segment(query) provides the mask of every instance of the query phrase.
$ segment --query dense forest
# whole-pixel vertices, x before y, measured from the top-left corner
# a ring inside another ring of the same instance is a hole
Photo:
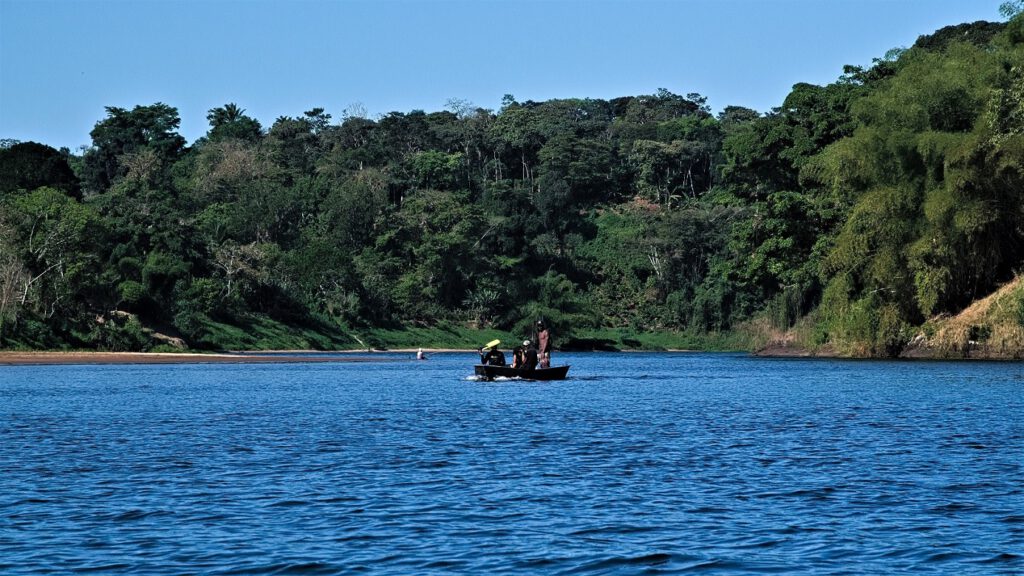
[[[394,344],[383,336],[421,327],[523,333],[539,316],[548,320],[561,345],[600,345],[607,334],[671,333],[696,338],[742,333],[748,342],[770,333],[795,333],[804,347],[827,346],[842,354],[898,355],[932,318],[955,314],[1014,278],[1024,263],[1024,16],[1008,10],[1008,22],[950,26],[875,60],[870,67],[847,66],[831,85],[796,84],[779,107],[765,113],[731,105],[714,115],[704,96],[668,92],[618,98],[521,101],[508,94],[497,112],[454,100],[441,112],[395,112],[372,119],[352,108],[336,119],[319,108],[263,126],[234,103],[208,111],[209,132],[190,146],[180,134],[178,110],[164,103],[107,109],[80,154],[31,142],[4,141],[0,154],[0,347],[146,350],[175,345],[199,349],[293,345],[335,349]],[[1024,293],[1017,293],[1009,316],[1024,327]]]

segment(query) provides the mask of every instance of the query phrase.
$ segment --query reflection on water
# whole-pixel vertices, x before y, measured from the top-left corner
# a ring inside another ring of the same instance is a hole
[[[434,354],[428,362],[256,365],[3,367],[0,377],[0,574],[71,572],[174,574],[187,573],[590,573],[697,572],[719,574],[808,572],[824,574],[912,571],[965,574],[1020,573],[1024,568],[1024,367],[1018,364],[897,363],[759,359],[729,354],[557,354],[556,361],[574,365],[566,382],[473,381],[474,354]]]

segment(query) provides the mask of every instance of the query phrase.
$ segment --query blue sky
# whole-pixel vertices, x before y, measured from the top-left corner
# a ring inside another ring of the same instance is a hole
[[[727,105],[742,105],[764,111],[779,105],[795,82],[828,83],[840,76],[843,64],[866,65],[893,47],[910,46],[918,36],[947,25],[980,20],[999,21],[999,0],[588,0],[482,0],[268,1],[246,0],[0,0],[0,137],[73,148],[90,143],[89,130],[105,116],[104,106],[130,107],[162,101],[178,108],[182,118],[181,133],[191,142],[207,131],[206,111],[233,101],[268,127],[280,115],[296,116],[313,107],[324,107],[337,121],[350,105],[360,103],[371,116],[392,111],[441,110],[452,97],[495,110],[507,92],[521,101],[569,97],[607,98],[652,93],[663,87],[680,94],[699,91],[716,111]]]

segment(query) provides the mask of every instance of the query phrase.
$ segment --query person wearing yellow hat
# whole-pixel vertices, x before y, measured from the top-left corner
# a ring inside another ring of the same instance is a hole
[[[478,350],[481,358],[481,364],[485,365],[500,366],[506,366],[506,360],[504,354],[497,347],[500,343],[500,341],[493,341]]]

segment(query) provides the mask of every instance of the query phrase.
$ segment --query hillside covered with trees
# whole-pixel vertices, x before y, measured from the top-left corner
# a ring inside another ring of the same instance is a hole
[[[765,114],[729,105],[716,115],[700,94],[658,93],[605,100],[581,98],[521,102],[509,94],[496,112],[453,100],[444,112],[394,112],[372,120],[351,109],[338,120],[319,108],[263,126],[234,103],[210,111],[208,133],[190,146],[180,134],[178,110],[164,103],[109,109],[91,132],[92,144],[81,155],[35,143],[5,142],[0,153],[0,347],[141,350],[183,342],[194,349],[295,346],[337,349],[397,344],[410,329],[527,331],[531,321],[544,316],[563,345],[623,345],[620,335],[676,334],[674,342],[719,343],[723,334],[750,345],[781,337],[805,347],[863,356],[897,356],[940,319],[960,312],[1016,277],[1024,264],[1024,16],[1008,11],[1008,23],[979,22],[944,28],[863,67],[850,66],[830,85],[797,84],[779,107]],[[1023,350],[1024,289],[1005,297],[1004,330],[980,323],[969,334],[974,342],[1002,334],[1006,344]]]

